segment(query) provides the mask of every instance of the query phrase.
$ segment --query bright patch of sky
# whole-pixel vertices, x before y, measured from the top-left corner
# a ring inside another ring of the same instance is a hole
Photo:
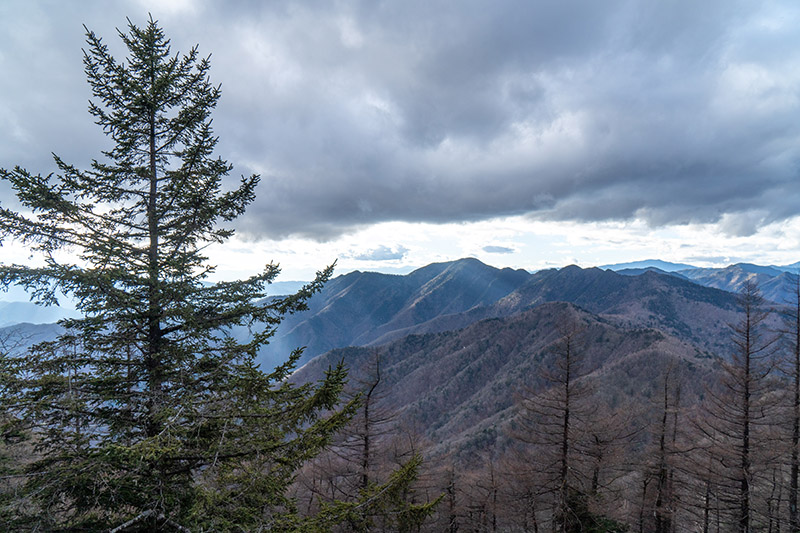
[[[429,263],[447,261],[463,257],[475,257],[492,266],[525,269],[531,271],[575,264],[583,268],[653,258],[702,267],[722,267],[739,262],[752,262],[764,265],[787,265],[797,261],[800,247],[800,217],[761,227],[756,234],[745,236],[729,236],[716,224],[693,224],[652,228],[643,221],[581,223],[532,221],[521,216],[494,220],[456,224],[436,224],[393,222],[374,225],[347,236],[323,243],[299,239],[247,242],[235,239],[233,244],[210,248],[209,253],[219,267],[216,277],[232,279],[249,275],[271,260],[280,263],[282,270],[281,280],[308,280],[318,270],[336,260],[338,274],[355,270],[405,273]],[[382,258],[373,258],[377,251],[384,252]]]

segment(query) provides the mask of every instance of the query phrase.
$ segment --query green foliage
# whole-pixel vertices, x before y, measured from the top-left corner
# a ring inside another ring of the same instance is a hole
[[[223,181],[233,167],[213,153],[217,143],[209,119],[221,91],[208,80],[209,62],[194,48],[186,55],[173,55],[161,29],[151,18],[143,29],[131,24],[119,36],[129,51],[125,62],[116,62],[101,39],[87,29],[85,71],[94,96],[88,110],[115,145],[83,171],[54,156],[57,172],[43,177],[19,168],[0,170],[0,175],[15,191],[23,210],[0,209],[0,238],[14,238],[29,245],[44,258],[44,266],[0,265],[1,285],[22,284],[40,303],[54,303],[57,289],[76,297],[83,318],[62,321],[66,332],[55,341],[39,344],[28,354],[10,360],[15,368],[4,402],[25,423],[35,444],[35,458],[18,472],[25,481],[13,505],[19,506],[7,529],[112,530],[125,524],[125,531],[175,529],[254,530],[293,520],[295,509],[284,493],[298,467],[321,449],[348,418],[353,406],[336,411],[345,377],[343,366],[332,368],[318,385],[294,386],[286,380],[300,356],[299,350],[273,372],[262,372],[254,359],[284,315],[305,309],[305,302],[331,276],[331,266],[297,294],[265,303],[266,287],[280,272],[272,262],[261,273],[241,281],[209,283],[205,279],[213,271],[202,251],[207,244],[224,242],[233,232],[217,225],[239,217],[253,199],[259,176],[242,177],[238,187],[226,191]],[[237,327],[251,328],[250,340],[240,343],[230,332]],[[66,249],[78,255],[73,263],[56,252]]]
[[[377,531],[391,531],[402,533],[417,531],[433,513],[444,495],[426,503],[412,503],[410,497],[413,493],[412,486],[417,479],[419,466],[423,463],[421,455],[415,454],[412,458],[395,470],[387,481],[381,484],[372,484],[361,493],[358,500],[349,502],[339,501],[324,505],[320,513],[302,523],[299,530],[312,532],[325,531],[326,523],[339,523],[346,524],[345,531],[362,532]],[[289,527],[286,531],[295,531]]]
[[[557,519],[559,530],[565,533],[623,533],[629,531],[628,526],[611,519],[602,515],[592,512],[589,508],[586,495],[579,491],[570,488],[567,495],[566,509]]]

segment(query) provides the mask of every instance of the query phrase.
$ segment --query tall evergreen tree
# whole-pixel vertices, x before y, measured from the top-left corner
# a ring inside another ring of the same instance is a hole
[[[279,529],[293,522],[292,502],[283,494],[299,465],[318,451],[347,419],[348,409],[334,411],[345,376],[342,368],[332,369],[318,386],[294,386],[285,381],[300,354],[295,351],[282,366],[265,374],[255,364],[256,353],[267,341],[283,315],[304,309],[304,303],[331,274],[330,266],[296,295],[264,303],[266,287],[280,271],[272,262],[260,273],[242,281],[207,283],[206,278],[213,271],[202,251],[209,243],[223,243],[233,232],[217,225],[235,220],[253,199],[259,176],[243,177],[238,187],[226,192],[223,182],[233,166],[213,153],[217,143],[209,117],[220,96],[220,87],[209,82],[209,58],[202,58],[195,46],[187,55],[173,54],[162,30],[152,18],[143,28],[128,22],[127,31],[118,32],[129,56],[117,62],[101,39],[88,29],[84,67],[94,98],[88,110],[115,144],[84,171],[54,156],[57,171],[45,176],[17,167],[0,173],[15,191],[23,210],[0,209],[0,238],[14,238],[28,244],[44,258],[43,266],[0,265],[0,283],[24,285],[40,303],[54,303],[58,289],[74,297],[83,318],[63,321],[64,334],[16,361],[18,379],[7,400],[31,429],[38,456],[24,469],[25,495],[16,501],[14,528],[89,530]],[[231,333],[235,327],[250,327],[250,339],[241,343]],[[62,248],[75,252],[75,261],[63,261]]]

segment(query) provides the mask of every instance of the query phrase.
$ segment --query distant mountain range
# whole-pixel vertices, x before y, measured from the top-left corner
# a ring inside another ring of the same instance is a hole
[[[729,291],[736,292],[740,290],[745,281],[755,281],[759,286],[765,298],[777,303],[784,303],[791,300],[790,288],[791,284],[791,276],[796,275],[797,271],[790,266],[782,267],[766,267],[744,263],[740,263],[723,268],[695,268],[676,272],[695,282],[705,286],[718,288]]]
[[[680,276],[646,270],[640,275],[626,275],[596,268],[582,269],[576,266],[540,271],[534,274],[521,270],[497,269],[486,265],[475,259],[464,259],[453,262],[433,264],[403,276],[355,272],[334,279],[312,298],[309,311],[288,318],[280,327],[270,346],[261,355],[262,364],[269,366],[283,359],[293,347],[306,346],[302,363],[329,350],[351,346],[380,345],[410,334],[439,332],[462,328],[485,318],[505,317],[544,303],[560,301],[573,303],[593,313],[611,316],[628,324],[644,327],[657,327],[696,344],[704,350],[715,351],[721,348],[727,335],[727,324],[735,315],[735,295],[726,291],[704,286]]]
[[[687,264],[669,262],[656,259],[651,259],[647,260],[599,266],[600,269],[618,271],[628,269],[648,269],[655,268],[665,272],[674,272],[678,271],[698,269],[699,267]],[[744,263],[740,264],[762,269],[770,269],[785,272],[790,272],[795,273],[800,271],[800,261],[789,265],[761,267]]]
[[[781,303],[789,300],[789,272],[800,263],[779,267],[767,267],[742,263],[723,268],[711,269],[653,260],[586,269],[573,266],[530,273],[520,269],[498,269],[469,258],[451,262],[431,264],[405,275],[396,275],[355,271],[332,279],[309,303],[309,311],[287,317],[270,344],[259,356],[260,363],[267,367],[277,365],[297,346],[307,347],[301,364],[330,350],[352,346],[379,346],[411,334],[433,333],[463,328],[483,319],[509,316],[548,302],[570,302],[590,312],[638,327],[654,327],[689,342],[709,353],[718,353],[725,345],[727,326],[735,314],[735,293],[748,278],[757,281],[767,299]],[[0,327],[20,323],[50,323],[75,312],[56,307],[42,308],[26,302],[0,302]],[[301,282],[281,282],[272,290],[276,294],[294,292]]]
[[[374,359],[379,358],[385,373],[386,405],[439,446],[441,451],[473,448],[515,421],[514,396],[522,385],[536,387],[552,355],[560,324],[567,318],[582,325],[581,350],[585,355],[584,379],[597,385],[602,401],[613,407],[628,402],[647,402],[665,368],[671,366],[690,376],[686,399],[702,393],[703,376],[731,354],[730,325],[738,320],[736,291],[748,278],[758,281],[768,298],[779,302],[786,299],[789,279],[788,268],[738,264],[718,269],[684,268],[680,265],[654,261],[623,265],[618,270],[570,266],[536,272],[492,267],[472,258],[428,265],[403,276],[357,271],[334,278],[309,300],[309,311],[286,317],[267,348],[259,356],[260,365],[267,369],[283,362],[294,347],[306,346],[301,367],[291,379],[304,382],[319,379],[327,367],[343,359],[356,383]],[[23,346],[58,334],[58,326],[19,324],[0,328],[0,339],[20,339]],[[10,304],[0,305],[5,320],[23,317],[23,311]],[[778,316],[772,316],[771,330],[779,329]]]
[[[0,350],[19,353],[25,351],[30,347],[40,342],[48,341],[54,339],[62,332],[62,328],[55,323],[44,324],[20,323],[12,325],[0,327]]]
[[[671,272],[695,268],[694,266],[686,264],[669,262],[656,259],[652,259],[648,260],[638,261],[606,265],[597,267],[603,270],[611,270],[616,271],[634,269],[639,269],[643,270],[648,269],[657,269],[664,272]]]
[[[5,292],[0,292],[0,327],[23,323],[40,324],[54,323],[64,318],[76,318],[82,315],[75,308],[74,302],[68,297],[62,294],[58,294],[59,306],[41,306],[29,301],[29,296],[21,287],[13,287]],[[282,281],[273,283],[269,286],[268,295],[284,295],[296,293],[305,283],[300,281]]]
[[[0,301],[0,327],[10,326],[21,323],[42,324],[54,323],[64,318],[75,317],[80,316],[78,312],[72,309],[55,306],[43,307],[30,302],[6,302]]]
[[[704,286],[717,288],[732,292],[738,292],[745,281],[749,280],[757,282],[765,298],[780,304],[791,300],[790,288],[791,284],[791,276],[800,273],[800,262],[781,266],[763,266],[746,263],[738,263],[722,268],[701,268],[679,263],[671,263],[659,260],[646,260],[636,262],[602,266],[602,269],[612,270],[624,275],[639,275],[647,271],[653,271],[682,277]]]

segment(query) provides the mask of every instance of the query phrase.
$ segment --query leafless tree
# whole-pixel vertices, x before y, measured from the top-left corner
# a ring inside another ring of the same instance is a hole
[[[754,499],[759,478],[765,471],[762,458],[757,457],[756,451],[769,449],[768,431],[774,420],[776,402],[772,391],[774,385],[769,378],[774,367],[775,337],[767,331],[766,324],[769,313],[759,289],[754,282],[745,282],[738,299],[742,319],[731,325],[733,350],[728,359],[720,362],[721,374],[719,386],[707,389],[705,416],[697,426],[703,439],[708,443],[706,451],[710,464],[709,473],[713,472],[719,493],[721,517],[727,528],[746,533],[751,532],[758,522],[763,522],[767,513],[758,511]]]
[[[533,499],[528,498],[536,512],[532,518],[537,528],[550,526],[557,532],[577,531],[588,526],[585,522],[597,518],[591,510],[620,476],[621,470],[612,473],[608,466],[619,458],[619,442],[631,434],[622,416],[615,415],[597,403],[592,386],[587,378],[589,371],[585,360],[586,326],[575,314],[573,308],[567,308],[558,320],[557,339],[541,357],[538,381],[545,383],[541,389],[528,388],[521,393],[518,403],[519,411],[517,429],[512,431],[512,437],[521,444],[522,453],[528,463],[527,476],[538,484]],[[602,512],[609,510],[615,498],[608,498],[603,505]]]
[[[787,345],[787,356],[791,405],[790,410],[791,428],[789,469],[788,514],[789,530],[793,533],[800,531],[800,516],[798,512],[798,493],[800,489],[800,274],[789,274],[788,281],[788,288],[791,296],[783,311],[784,326],[783,335]]]

